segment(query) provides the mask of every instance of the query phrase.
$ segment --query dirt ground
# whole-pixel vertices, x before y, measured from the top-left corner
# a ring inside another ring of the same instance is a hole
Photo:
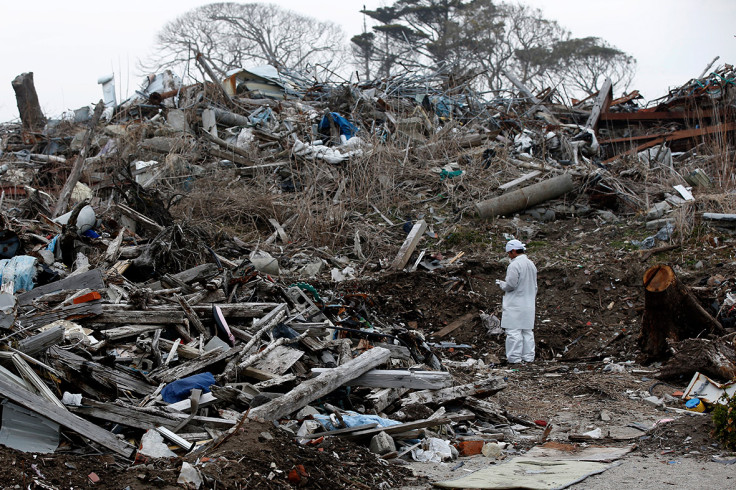
[[[701,286],[718,273],[730,282],[736,273],[731,237],[722,233],[714,243],[711,232],[696,233],[681,242],[681,248],[646,259],[626,241],[646,236],[642,226],[604,223],[596,218],[573,218],[529,230],[513,220],[499,220],[476,232],[484,237],[482,241],[462,242],[453,248],[436,244],[446,257],[465,250],[464,257],[451,266],[430,272],[365,274],[366,279],[317,285],[317,290],[351,294],[368,323],[419,330],[460,382],[490,376],[504,376],[509,386],[491,398],[514,421],[533,426],[510,435],[505,453],[508,459],[538,445],[546,423],[553,425],[547,440],[569,443],[568,436],[600,429],[602,437],[596,444],[620,446],[634,444],[636,449],[617,467],[577,484],[575,488],[610,488],[615,485],[661,488],[640,473],[655,467],[662,471],[659,484],[676,485],[692,480],[693,471],[730,478],[731,466],[710,461],[714,458],[730,456],[710,435],[710,416],[681,415],[643,401],[650,394],[665,398],[669,407],[681,407],[679,399],[667,396],[685,388],[690,378],[661,381],[656,378],[659,365],[637,365],[637,337],[643,309],[642,274],[653,263],[673,264],[681,281],[689,286]],[[381,460],[361,446],[333,438],[314,446],[299,446],[288,434],[270,424],[251,422],[213,449],[185,458],[200,465],[206,488],[429,488],[433,479],[456,478],[460,473],[490,464],[483,456],[461,458],[462,468],[451,470],[460,463],[398,465]],[[0,478],[3,488],[175,488],[182,461],[144,461],[131,467],[108,456],[85,454],[30,455],[4,448],[0,453]],[[536,335],[538,361],[512,369],[504,365],[503,338],[488,335],[480,320],[479,311],[500,314],[501,292],[493,281],[504,276],[502,234],[511,232],[528,243],[528,253],[539,269]],[[433,339],[432,334],[467,313],[473,313],[473,321],[443,339]],[[720,301],[724,288],[700,288],[697,295],[704,305]],[[95,484],[89,476],[93,472],[100,480]]]

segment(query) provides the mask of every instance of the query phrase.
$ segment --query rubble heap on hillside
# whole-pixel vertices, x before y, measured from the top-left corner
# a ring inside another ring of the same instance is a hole
[[[236,72],[223,81],[184,85],[170,71],[150,76],[133,97],[117,105],[113,96],[54,121],[40,116],[31,73],[14,80],[22,122],[0,126],[1,291],[0,296],[0,398],[5,398],[0,443],[23,451],[108,452],[127,462],[188,455],[181,471],[185,481],[221,482],[202,462],[225,441],[240,434],[247,420],[277,425],[301,445],[318,446],[333,436],[359,442],[386,459],[447,460],[458,454],[496,453],[523,431],[545,425],[507,411],[493,396],[508,386],[503,376],[487,376],[482,359],[454,360],[446,352],[468,346],[442,340],[479,315],[473,311],[430,333],[405,320],[384,316],[370,293],[334,287],[357,278],[389,273],[439,270],[451,275],[438,295],[472,287],[471,276],[463,270],[463,253],[449,245],[463,223],[515,217],[518,235],[524,234],[525,220],[542,223],[578,216],[595,216],[601,223],[638,219],[651,236],[634,244],[650,255],[676,247],[671,237],[703,220],[727,229],[735,223],[732,194],[709,192],[733,186],[734,67],[726,65],[674,89],[650,107],[639,107],[637,91],[614,99],[610,81],[595,95],[570,107],[561,105],[552,90],[536,95],[510,76],[519,93],[513,98],[484,99],[465,86],[450,87],[446,77],[405,75],[356,84],[320,82],[265,66]],[[307,471],[297,465],[260,476],[257,482],[308,483]],[[733,300],[725,284],[712,284],[724,302],[711,334],[727,334]],[[724,354],[731,366],[710,366],[712,376],[736,373],[736,355]],[[484,324],[493,332],[498,317],[482,313]],[[347,487],[365,485],[364,475],[341,482]]]

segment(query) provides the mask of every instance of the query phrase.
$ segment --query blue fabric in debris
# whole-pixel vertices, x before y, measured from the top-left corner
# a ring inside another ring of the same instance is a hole
[[[25,291],[30,291],[34,286],[33,280],[36,272],[35,265],[37,260],[35,257],[24,255],[16,256],[11,259],[4,259],[0,260],[0,279],[3,284],[14,280],[14,293],[21,289]]]
[[[49,243],[47,247],[46,248],[51,251],[54,252],[56,251],[56,246],[60,235],[56,235]]]
[[[162,389],[161,394],[163,400],[167,403],[175,403],[183,400],[189,398],[192,389],[201,389],[203,394],[210,392],[210,386],[216,384],[214,377],[210,372],[203,373],[183,378],[168,384]]]
[[[379,427],[386,427],[400,424],[401,422],[380,417],[376,415],[366,415],[351,411],[346,415],[342,415],[342,419],[347,427],[352,427],[374,423],[378,423]],[[325,429],[330,431],[339,429],[333,425],[328,415],[314,414],[313,418],[318,421]]]
[[[331,112],[330,114],[332,117],[334,122],[338,125],[341,135],[344,135],[348,140],[352,137],[357,133],[358,129],[355,125],[342,116],[335,112]],[[326,114],[322,119],[319,124],[319,130],[329,130],[330,126],[329,120]]]
[[[272,117],[272,112],[271,108],[260,108],[247,117],[253,125],[263,125],[267,123]]]
[[[100,238],[100,235],[93,230],[91,229],[88,230],[81,234],[84,236],[90,238]]]

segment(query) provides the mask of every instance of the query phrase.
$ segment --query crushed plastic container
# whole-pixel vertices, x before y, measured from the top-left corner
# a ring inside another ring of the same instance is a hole
[[[693,398],[689,400],[688,400],[685,405],[687,410],[697,412],[704,412],[705,410],[705,406],[699,398]]]

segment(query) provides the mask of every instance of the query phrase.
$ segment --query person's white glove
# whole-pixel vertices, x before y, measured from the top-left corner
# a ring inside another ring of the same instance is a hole
[[[504,281],[496,279],[495,282],[499,287],[503,288],[503,287],[505,283]]]

